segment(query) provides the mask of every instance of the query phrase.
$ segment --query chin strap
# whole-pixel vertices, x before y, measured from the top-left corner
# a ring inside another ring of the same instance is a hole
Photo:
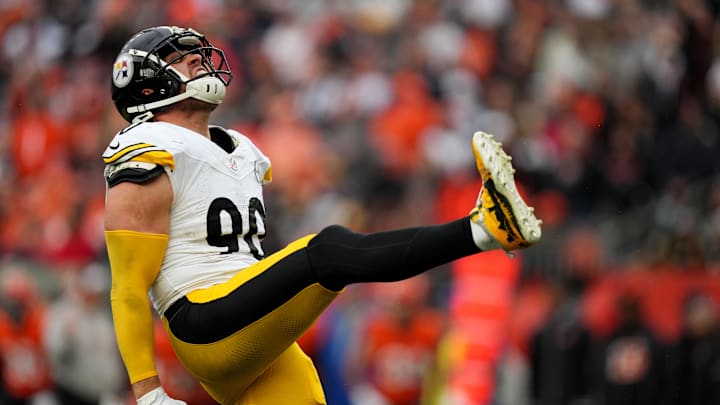
[[[132,120],[132,124],[138,124],[150,120],[154,115],[151,110],[137,116]]]
[[[130,114],[139,113],[145,113],[138,116],[133,119],[133,123],[146,121],[153,117],[151,110],[173,104],[188,98],[193,98],[205,102],[218,105],[222,102],[226,93],[226,86],[220,78],[209,75],[202,76],[194,79],[190,79],[186,76],[171,66],[167,66],[165,62],[154,57],[143,51],[131,50],[130,54],[138,56],[146,56],[156,62],[177,74],[186,86],[185,92],[176,95],[165,99],[149,103],[128,107],[126,111]]]
[[[169,98],[149,103],[128,107],[127,112],[131,114],[141,112],[149,112],[154,109],[161,107],[170,105],[188,98],[192,98],[212,104],[220,104],[224,98],[226,91],[226,87],[219,78],[211,76],[204,76],[193,80],[185,81],[186,86],[186,90],[182,93]]]

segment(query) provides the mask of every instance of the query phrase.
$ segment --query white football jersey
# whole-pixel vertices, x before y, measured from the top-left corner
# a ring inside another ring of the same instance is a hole
[[[125,168],[150,168],[161,164],[170,180],[174,195],[170,216],[170,232],[168,246],[160,272],[150,292],[150,296],[157,311],[162,314],[172,302],[191,291],[227,281],[231,276],[264,256],[260,243],[265,233],[265,212],[261,186],[271,181],[271,162],[248,138],[236,131],[225,130],[236,147],[230,154],[208,138],[180,126],[162,122],[148,122],[126,128],[115,136],[103,154],[106,165],[106,177],[114,171]]]

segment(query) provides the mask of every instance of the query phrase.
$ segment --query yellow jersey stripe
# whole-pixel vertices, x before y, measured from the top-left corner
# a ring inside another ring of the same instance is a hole
[[[172,154],[151,144],[141,143],[129,146],[109,157],[103,159],[106,164],[116,163],[121,160],[126,161],[136,161],[156,164],[170,167],[171,170],[174,170],[174,158]]]
[[[103,157],[104,162],[107,164],[112,163],[119,159],[120,159],[128,153],[140,149],[150,147],[154,147],[154,145],[146,143],[139,143],[137,144],[130,145],[120,150],[112,155],[108,157]]]
[[[142,153],[130,159],[132,161],[146,162],[168,167],[172,170],[174,170],[174,158],[172,154],[166,151],[162,150],[155,150]]]

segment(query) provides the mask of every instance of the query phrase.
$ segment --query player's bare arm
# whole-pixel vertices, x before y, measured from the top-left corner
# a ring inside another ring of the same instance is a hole
[[[169,213],[172,200],[172,189],[167,176],[162,175],[148,183],[138,184],[127,182],[120,183],[108,190],[106,201],[107,206],[105,222],[105,231],[132,231],[147,234],[167,235],[169,231]],[[136,308],[140,313],[140,320],[133,320],[139,316],[132,313],[128,314],[129,322],[124,324],[116,323],[116,328],[121,328],[120,333],[129,339],[133,339],[135,345],[153,345],[153,340],[147,341],[147,331],[152,329],[152,325],[139,327],[136,323],[147,323],[147,315],[151,310],[149,303],[146,299],[145,307]],[[133,392],[136,398],[140,398],[144,395],[160,386],[160,379],[155,375],[132,383]],[[142,332],[139,337],[133,336],[132,331]],[[150,351],[154,349],[146,347],[140,350]],[[146,290],[137,294],[147,294]]]
[[[163,174],[149,183],[139,184],[128,182],[121,183],[109,189],[107,193],[106,204],[106,212],[110,214],[105,216],[105,230],[131,230],[150,233],[169,234],[169,215],[173,197],[171,185],[168,177]]]

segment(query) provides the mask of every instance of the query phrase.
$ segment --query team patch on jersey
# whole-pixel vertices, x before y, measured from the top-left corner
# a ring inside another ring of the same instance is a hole
[[[133,76],[134,70],[133,61],[131,56],[127,54],[121,54],[116,60],[113,66],[113,76],[112,76],[114,85],[119,88],[122,88],[128,85],[131,81]]]

